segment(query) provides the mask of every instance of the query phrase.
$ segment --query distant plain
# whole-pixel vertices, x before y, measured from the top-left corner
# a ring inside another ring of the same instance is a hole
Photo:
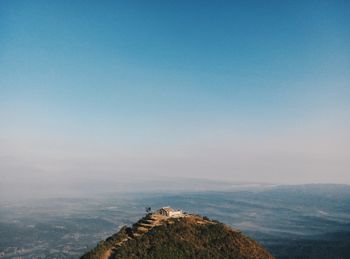
[[[212,191],[201,191],[199,187],[191,191],[184,182],[181,189],[178,181],[173,185],[169,185],[169,192],[162,188],[164,183],[159,183],[154,192],[145,189],[141,192],[110,192],[89,197],[36,199],[23,201],[2,203],[0,209],[0,257],[5,258],[12,258],[18,256],[25,258],[77,258],[85,252],[93,247],[101,240],[118,231],[121,226],[131,224],[145,214],[144,207],[149,206],[154,209],[167,205],[192,213],[204,215],[223,222],[241,231],[260,242],[273,254],[278,258],[350,258],[350,185],[300,185],[288,186],[239,184],[235,185],[212,183]],[[206,190],[211,182],[203,182]]]

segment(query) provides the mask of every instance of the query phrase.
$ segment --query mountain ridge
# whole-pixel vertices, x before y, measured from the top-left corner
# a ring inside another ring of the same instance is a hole
[[[93,249],[82,256],[81,259],[102,259],[125,258],[225,258],[248,259],[258,258],[265,259],[274,258],[267,250],[255,241],[246,236],[238,230],[234,229],[229,226],[214,220],[199,215],[183,213],[172,216],[163,215],[158,211],[154,213],[149,213],[130,227],[124,226],[117,233],[102,241]]]

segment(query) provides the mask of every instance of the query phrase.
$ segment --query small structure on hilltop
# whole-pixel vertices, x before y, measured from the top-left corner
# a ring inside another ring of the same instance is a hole
[[[176,211],[170,207],[168,205],[167,207],[163,207],[157,211],[158,213],[158,214],[169,217],[180,217],[184,216],[184,213],[180,210],[176,210]]]

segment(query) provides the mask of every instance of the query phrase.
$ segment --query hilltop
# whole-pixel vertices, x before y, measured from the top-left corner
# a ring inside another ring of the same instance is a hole
[[[166,212],[162,214],[158,212],[148,214],[137,222],[131,227],[122,227],[119,232],[101,242],[92,250],[81,257],[82,259],[135,258],[226,258],[249,259],[258,258],[265,259],[274,258],[271,254],[255,241],[246,236],[239,231],[217,221],[209,219],[198,215],[186,214],[179,212],[170,215]]]

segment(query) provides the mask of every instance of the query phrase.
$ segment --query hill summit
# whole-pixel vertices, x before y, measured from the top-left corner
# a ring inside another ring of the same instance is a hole
[[[239,230],[235,230],[225,224],[198,215],[188,214],[181,211],[175,211],[169,207],[164,207],[153,213],[149,213],[138,221],[131,227],[122,227],[119,232],[101,242],[92,250],[81,257],[83,259],[95,259],[99,258],[103,259],[124,258],[210,258],[265,259],[274,258],[271,254],[255,241],[244,235]]]

